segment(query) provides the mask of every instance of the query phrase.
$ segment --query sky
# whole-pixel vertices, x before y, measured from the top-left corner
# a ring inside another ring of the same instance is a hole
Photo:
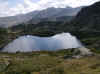
[[[98,1],[100,1],[100,0],[0,0],[0,17],[12,16],[20,14],[23,14],[37,10],[41,10],[45,9],[49,7],[62,8],[69,6],[73,7],[73,8],[81,6],[85,6],[90,5]]]

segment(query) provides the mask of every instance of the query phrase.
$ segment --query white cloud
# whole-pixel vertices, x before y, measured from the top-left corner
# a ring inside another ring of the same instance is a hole
[[[14,5],[16,6],[13,5],[9,7],[9,5],[10,1],[5,0],[7,1],[3,2],[5,1],[1,1],[0,6],[0,8],[3,8],[1,9],[0,10],[0,17],[7,16],[12,16],[17,14],[26,13],[36,10],[40,10],[45,9],[49,7],[57,7],[55,8],[60,7],[64,7],[68,6],[77,7],[85,5],[89,5],[97,1],[100,1],[100,0],[40,0],[35,2],[31,0],[23,0],[23,3],[18,2],[20,3],[16,2],[18,3]]]

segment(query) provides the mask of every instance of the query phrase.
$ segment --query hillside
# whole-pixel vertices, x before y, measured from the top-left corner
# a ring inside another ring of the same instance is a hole
[[[36,24],[34,24],[31,22],[35,20],[29,20],[31,21],[26,24],[24,23],[25,24],[20,24],[16,26],[11,27],[6,30],[8,30],[8,34],[10,36],[7,36],[7,33],[6,36],[7,40],[8,39],[12,40],[19,37],[19,36],[26,35],[33,35],[44,36],[42,37],[47,36],[45,37],[50,36],[55,35],[55,34],[63,32],[71,32],[71,34],[73,34],[79,38],[85,45],[91,45],[97,48],[99,48],[99,43],[100,41],[98,40],[100,36],[99,31],[99,20],[96,20],[93,16],[95,15],[99,17],[100,15],[98,14],[100,14],[98,10],[99,10],[99,8],[100,2],[98,2],[90,6],[82,8],[82,9],[73,20],[69,23],[66,21],[67,22],[59,21],[42,21]],[[45,14],[46,13],[52,10],[55,11],[55,8],[51,8],[47,9],[48,11],[45,10],[41,11],[42,16],[44,14],[45,18],[46,16],[47,18],[47,14]],[[48,16],[50,17],[52,16],[56,13],[49,13],[52,14]],[[59,9],[56,9],[57,13]],[[38,18],[39,18],[40,15],[38,15],[37,19]],[[90,20],[92,19],[93,21],[91,22]],[[87,20],[89,21],[84,21]],[[94,41],[96,42],[91,42]],[[69,7],[68,9],[70,9]],[[63,8],[62,10],[64,10]],[[41,13],[37,13],[39,14]],[[94,24],[93,22],[94,20]],[[66,9],[67,11],[67,8]],[[88,18],[85,18],[86,17]],[[92,24],[89,24],[90,23]],[[7,37],[8,37],[10,37],[8,38]]]
[[[52,7],[39,11],[34,11],[26,14],[22,14],[14,16],[6,17],[0,17],[0,74],[100,74],[100,1],[92,5],[83,7],[73,8],[69,7],[63,8],[56,8]],[[27,8],[27,3],[31,6],[31,2],[28,2],[30,0],[23,0],[26,1],[26,5],[25,5]]]
[[[98,2],[90,6],[82,8],[82,9],[78,14],[74,20],[74,24],[78,27],[80,27],[78,28],[82,31],[90,31],[94,32],[92,31],[96,32],[100,32],[100,2]]]
[[[79,58],[72,58],[70,57],[71,53],[71,52],[66,51],[52,52],[45,52],[41,51],[41,52],[23,53],[18,53],[14,54],[8,53],[0,53],[0,74],[49,74],[47,73],[52,74],[100,74],[100,56],[97,55],[85,57]],[[64,57],[66,56],[64,55],[70,55],[68,56]]]
[[[77,33],[77,35],[80,35],[80,37],[83,42],[83,44],[84,42],[86,46],[94,50],[96,49],[97,51],[95,52],[99,52],[100,50],[100,45],[99,47],[100,41],[100,2],[96,2],[98,3],[94,3],[93,5],[82,8],[81,10],[76,17],[71,23],[74,27],[75,25],[75,28],[74,28]]]
[[[40,11],[35,17],[36,18],[33,17],[28,23],[32,24],[37,23],[43,21],[41,22],[46,21],[64,21],[62,22],[67,21],[68,21],[68,22],[74,18],[72,17],[75,17],[82,7],[73,8],[69,7],[63,8],[55,8],[51,7],[53,8],[49,8],[45,10]]]
[[[61,21],[64,19],[61,17],[67,17],[63,20],[65,20],[65,19],[69,21],[70,20],[74,17],[72,16],[76,16],[76,14],[80,11],[81,7],[75,8],[68,7],[64,8],[56,8],[50,7],[52,8],[48,8],[40,11],[34,11],[26,14],[22,14],[14,16],[6,17],[1,17],[0,20],[0,27],[9,27],[17,25],[23,23],[28,24],[26,23],[30,24],[39,23],[41,21],[45,21],[43,20],[47,21],[45,20],[50,21],[54,21],[58,20],[58,22],[60,17]]]

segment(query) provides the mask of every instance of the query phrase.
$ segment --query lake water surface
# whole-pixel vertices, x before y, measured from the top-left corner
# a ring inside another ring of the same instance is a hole
[[[2,51],[5,52],[18,52],[16,51],[25,52],[38,51],[42,50],[46,50],[50,51],[53,50],[51,51],[63,49],[73,48],[77,48],[82,47],[82,45],[80,41],[74,36],[73,36],[69,33],[61,33],[56,35],[55,35],[51,37],[42,37],[34,36],[30,35],[22,36],[16,39],[10,43],[6,46],[4,48]]]

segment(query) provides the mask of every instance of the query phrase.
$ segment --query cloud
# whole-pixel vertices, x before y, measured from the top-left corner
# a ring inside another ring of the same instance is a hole
[[[75,7],[79,7],[80,6],[93,4],[95,2],[100,0],[13,0],[15,1],[7,0],[0,0],[0,9],[1,7],[0,12],[0,17],[9,16],[13,16],[13,15],[26,13],[36,10],[40,10],[45,9],[49,7],[54,7],[58,8],[58,7],[62,8],[68,6]]]

